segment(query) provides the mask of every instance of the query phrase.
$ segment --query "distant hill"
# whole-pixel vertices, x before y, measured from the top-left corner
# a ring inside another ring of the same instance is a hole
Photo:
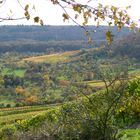
[[[86,38],[84,34],[84,30],[81,27],[77,26],[24,26],[20,25],[22,26],[0,26],[0,33],[1,31],[0,37],[0,41],[14,41],[25,39],[29,40],[48,41],[57,40],[55,41],[70,40],[86,40]],[[115,27],[102,26],[98,28],[94,26],[89,26],[88,29],[92,32],[92,36],[93,34],[95,40],[104,40],[105,38],[105,33],[107,30],[111,30],[116,37],[119,38],[128,34],[131,32],[128,28],[124,28],[121,32],[118,33],[117,28]]]
[[[20,25],[22,26],[0,26],[0,52],[9,52],[13,51],[20,52],[42,52],[51,51],[53,47],[54,51],[63,50],[76,50],[86,46],[88,46],[87,41],[87,39],[84,33],[83,29],[77,26],[26,26]],[[126,28],[125,28],[120,32],[118,34],[117,28],[115,27],[102,26],[98,28],[94,26],[89,26],[88,28],[92,33],[93,38],[94,40],[94,44],[92,45],[97,46],[101,44],[101,43],[105,41],[105,33],[107,30],[111,30],[115,36],[116,39],[121,38],[128,35],[131,31]]]

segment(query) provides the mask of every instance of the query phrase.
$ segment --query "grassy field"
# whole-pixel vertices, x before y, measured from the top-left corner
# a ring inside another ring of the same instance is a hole
[[[4,68],[2,71],[2,75],[12,75],[12,74],[16,76],[23,77],[26,71],[27,70],[21,69],[19,69],[13,70],[9,68]]]
[[[94,80],[90,81],[81,82],[82,84],[86,84],[90,86],[98,88],[102,88],[105,87],[105,83],[103,81],[99,80]],[[137,70],[133,70],[128,72],[129,76],[129,79],[132,80],[136,78],[140,78],[140,69],[135,69]],[[108,83],[107,82],[107,84],[108,84]]]
[[[140,75],[140,69],[137,69],[129,71],[129,76],[132,77],[139,77]]]
[[[98,88],[102,88],[105,87],[105,83],[101,81],[97,80],[95,80],[87,82],[88,85],[94,87]]]
[[[15,105],[15,102],[13,100],[9,99],[8,99],[5,97],[0,96],[0,104],[4,104],[5,107],[8,103],[9,105],[10,103],[11,107]]]
[[[79,51],[67,51],[69,52],[59,53],[49,55],[45,55],[33,57],[25,58],[21,61],[30,61],[36,63],[45,63],[43,62],[53,64],[58,63],[71,61],[72,60],[77,58],[75,57],[71,57],[79,53]]]
[[[120,139],[118,140],[140,140],[140,129],[128,129],[130,130],[125,130],[120,132],[120,134],[119,132],[117,137]]]
[[[14,123],[19,120],[29,119],[30,118],[41,113],[46,112],[47,111],[30,111],[32,112],[25,113],[15,114],[4,116],[0,116],[0,125],[5,125]]]
[[[30,118],[33,116],[37,115],[41,113],[45,113],[47,110],[51,108],[51,109],[57,106],[59,106],[59,104],[54,105],[52,104],[53,105],[43,106],[28,106],[24,107],[10,108],[6,108],[0,109],[0,125],[4,125],[11,124],[19,120],[22,120]]]

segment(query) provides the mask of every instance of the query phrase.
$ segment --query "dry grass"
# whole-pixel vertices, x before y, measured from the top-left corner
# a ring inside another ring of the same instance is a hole
[[[63,53],[58,53],[49,55],[45,55],[32,57],[26,58],[23,59],[24,63],[26,61],[30,61],[36,63],[45,63],[43,62],[52,64],[59,63],[68,62],[73,60],[76,58],[73,56],[79,53],[79,51],[68,51]]]

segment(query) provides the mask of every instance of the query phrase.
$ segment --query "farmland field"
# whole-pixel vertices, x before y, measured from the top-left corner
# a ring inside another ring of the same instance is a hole
[[[36,63],[43,63],[43,62],[47,63],[56,64],[54,63],[67,62],[73,60],[72,56],[73,56],[79,53],[79,51],[71,51],[69,52],[59,53],[48,55],[38,56],[26,58],[23,59],[23,61],[30,61]]]
[[[52,110],[52,108],[56,108],[57,105],[58,108],[59,104],[55,104],[55,105],[39,106],[28,106],[24,107],[10,108],[6,108],[0,109],[0,125],[11,124],[16,123],[14,122],[20,120],[28,119],[36,115],[44,113],[51,108]]]
[[[9,115],[3,116],[1,117],[0,115],[0,123],[1,125],[5,125],[14,123],[19,120],[22,121],[20,120],[28,119],[32,117],[41,113],[46,112],[47,111],[31,111],[33,112],[24,113]]]
[[[21,77],[23,77],[26,71],[25,69],[14,69],[14,70],[11,68],[3,68],[2,73],[2,75],[13,75]]]

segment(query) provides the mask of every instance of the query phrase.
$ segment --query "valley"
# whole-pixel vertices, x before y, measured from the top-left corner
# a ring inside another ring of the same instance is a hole
[[[140,104],[140,96],[139,92],[140,86],[140,59],[139,52],[140,48],[139,43],[139,33],[135,35],[131,35],[131,42],[128,41],[127,37],[123,39],[118,38],[113,43],[111,47],[106,44],[101,46],[104,37],[99,34],[99,41],[96,40],[94,46],[83,46],[86,44],[84,39],[81,39],[81,36],[74,38],[67,40],[67,36],[64,36],[65,41],[58,37],[55,41],[51,39],[47,41],[42,37],[42,40],[38,40],[38,43],[34,40],[28,40],[23,29],[25,27],[21,27],[21,37],[18,41],[18,36],[12,49],[7,52],[1,52],[0,59],[0,139],[7,140],[9,137],[14,140],[20,138],[30,139],[30,137],[35,138],[42,139],[47,136],[63,139],[67,138],[76,139],[86,138],[92,134],[98,134],[95,136],[90,136],[98,139],[105,134],[109,137],[113,136],[117,139],[124,140],[129,140],[130,138],[139,139],[139,127],[131,128],[135,123],[139,125],[140,112],[139,108]],[[14,38],[9,37],[6,45],[9,45]],[[27,27],[31,30],[38,29],[38,27]],[[14,34],[17,36],[17,32],[15,27],[13,27]],[[7,49],[0,45],[0,50],[6,51],[4,50]],[[29,50],[29,43],[34,48]],[[45,34],[49,39],[49,34],[44,32],[43,35]],[[32,39],[38,38],[38,34],[37,36],[32,36]],[[3,45],[5,45],[5,40],[1,40]],[[55,32],[56,27],[51,29]],[[79,35],[79,30],[75,27],[77,31]],[[124,31],[123,35],[128,33]],[[39,34],[43,34],[41,30]],[[27,40],[26,44],[23,40]]]

